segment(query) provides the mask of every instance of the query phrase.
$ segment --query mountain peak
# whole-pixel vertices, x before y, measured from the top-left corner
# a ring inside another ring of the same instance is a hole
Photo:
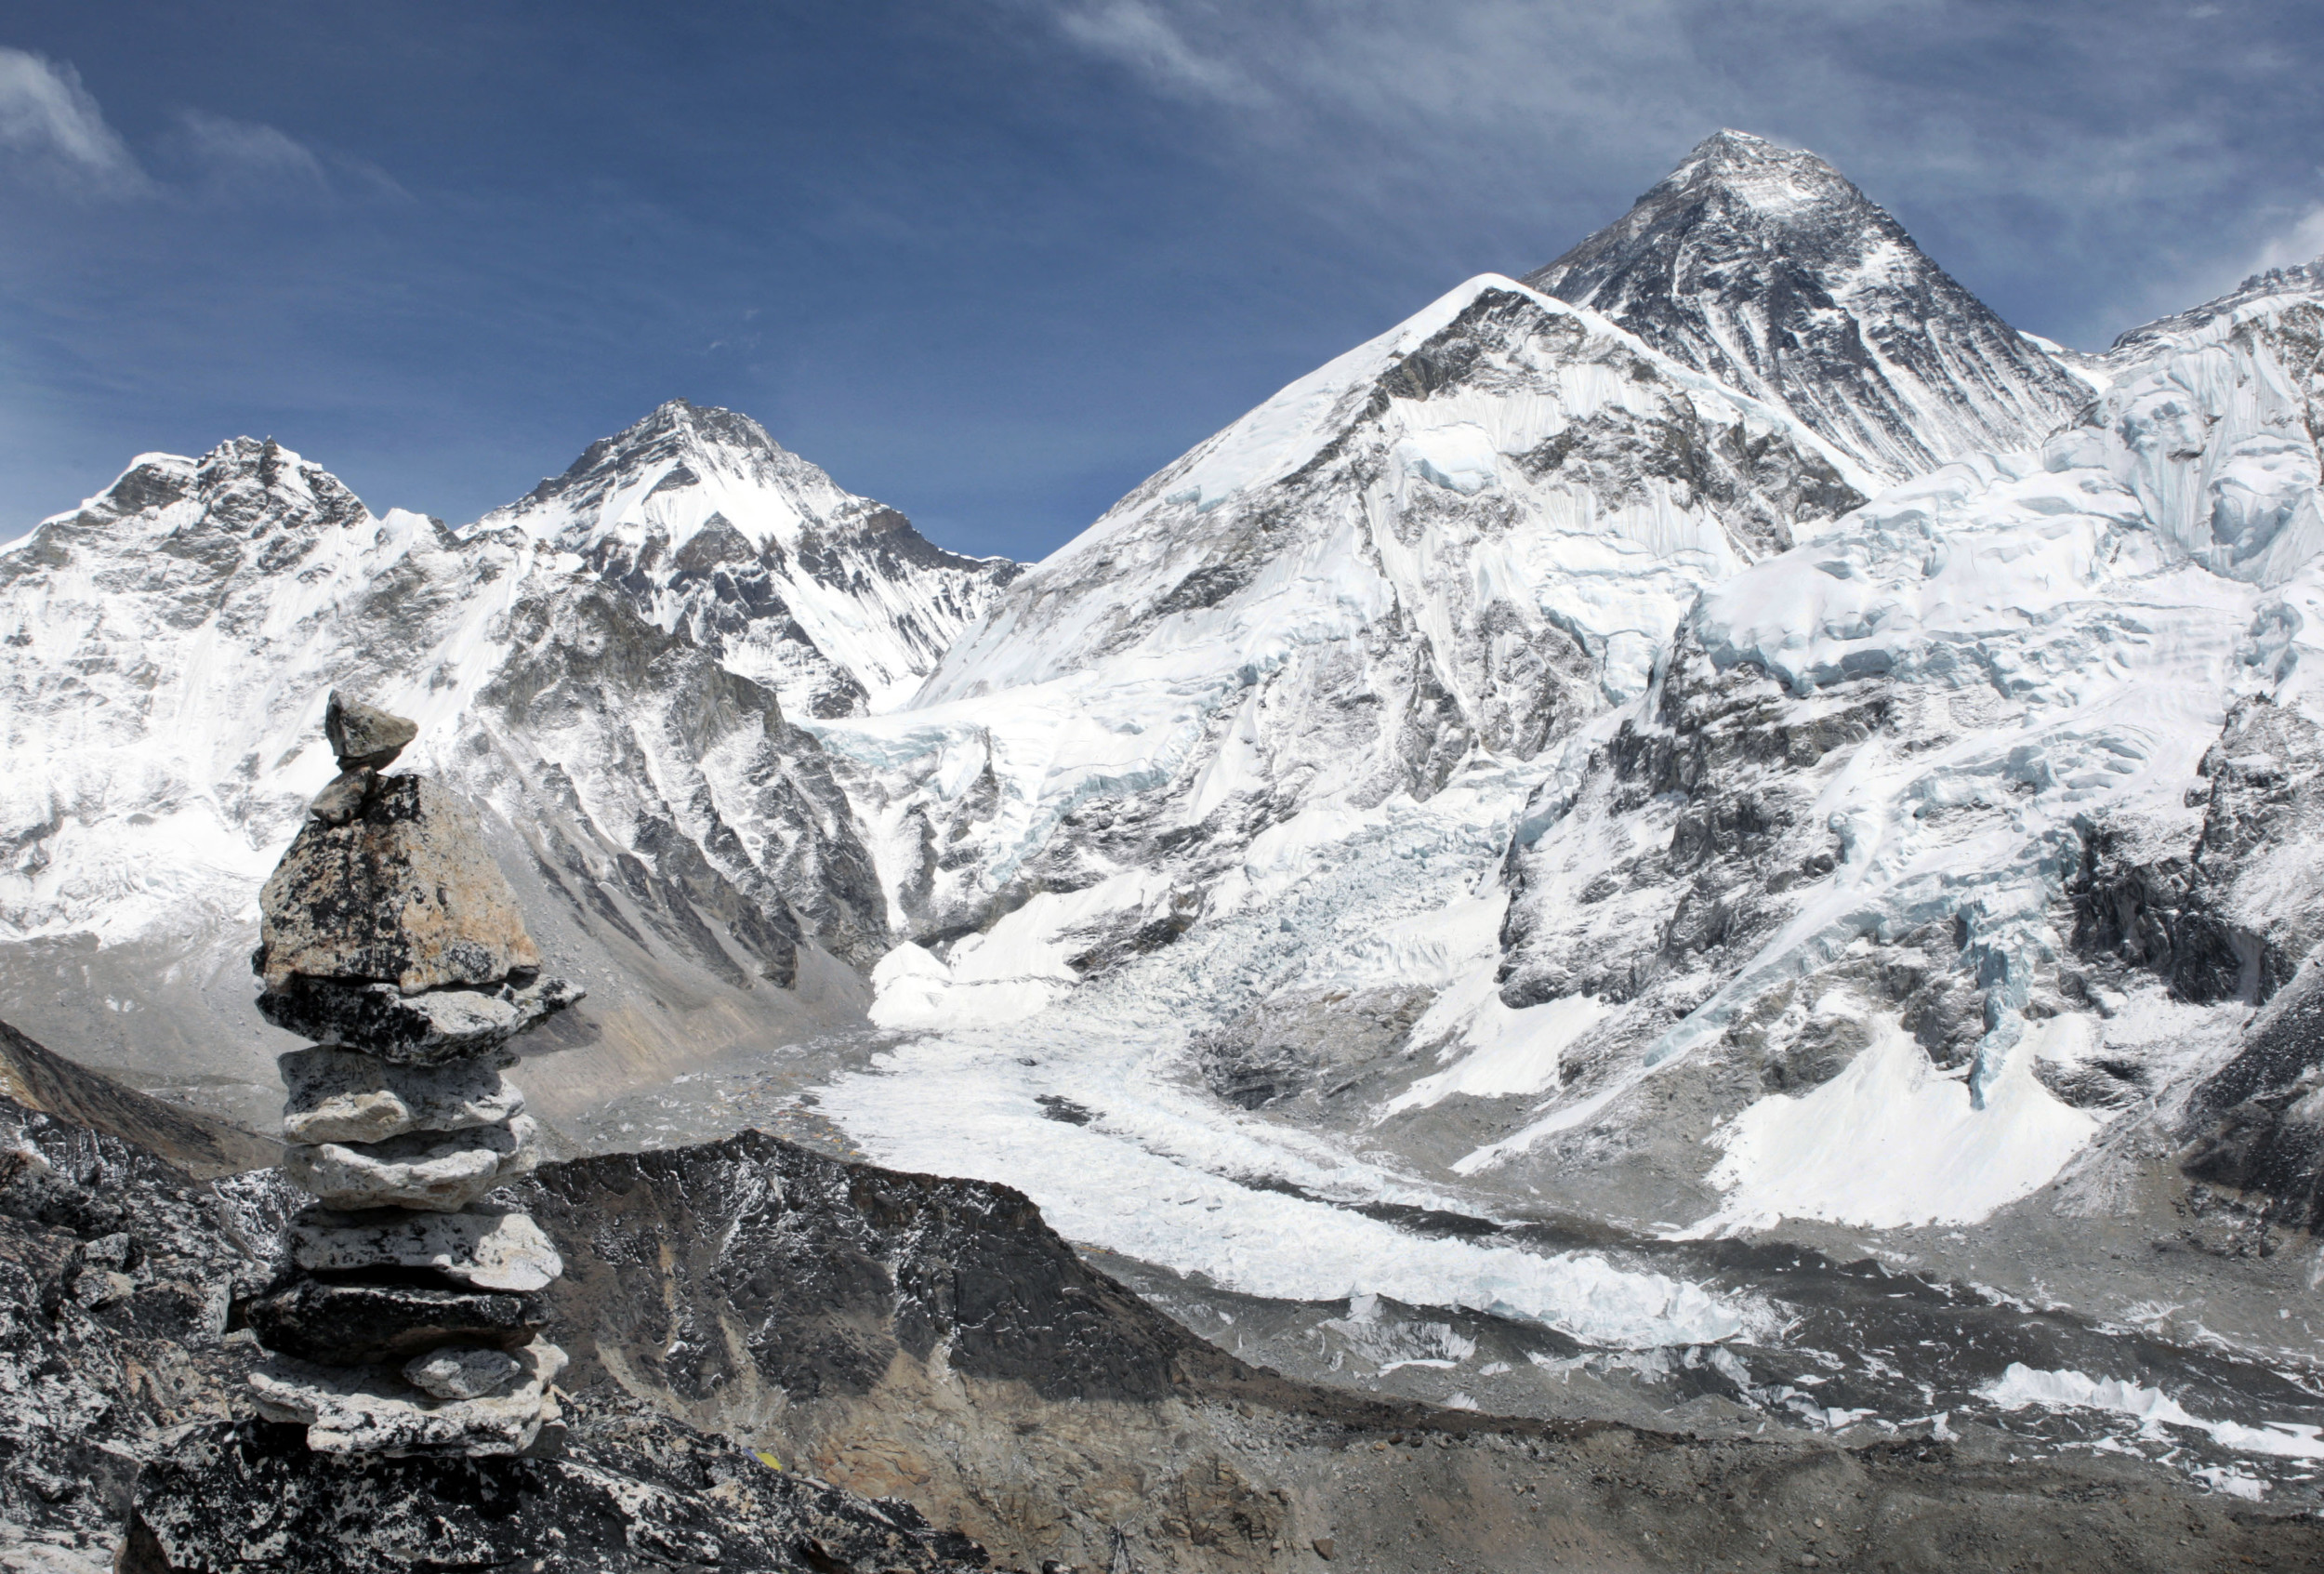
[[[2061,364],[2005,324],[1917,247],[1901,225],[1820,156],[1727,128],[1700,141],[1670,174],[1638,198],[1631,211],[1524,280],[1530,287],[1604,314],[1666,353],[1752,396],[1787,409],[1861,465],[1867,486],[1925,471],[1964,452],[2015,448],[2067,419],[2085,397],[2084,386]]]
[[[1774,218],[1802,216],[1829,205],[1861,205],[1882,219],[1888,218],[1831,165],[1813,152],[1789,148],[1756,135],[1730,128],[1719,130],[1699,143],[1654,191],[1670,190],[1696,192],[1713,188],[1724,192],[1752,212]]]

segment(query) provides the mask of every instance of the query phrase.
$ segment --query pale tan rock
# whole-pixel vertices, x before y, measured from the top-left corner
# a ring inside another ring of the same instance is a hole
[[[471,1288],[523,1293],[538,1290],[561,1276],[563,1265],[555,1247],[529,1214],[499,1211],[417,1212],[391,1209],[350,1215],[310,1208],[294,1219],[285,1237],[294,1263],[311,1272],[385,1267],[430,1268]]]
[[[497,985],[515,972],[535,973],[541,960],[506,879],[491,857],[469,810],[449,789],[425,777],[381,777],[355,817],[341,826],[308,819],[261,891],[261,943],[253,963],[271,991],[281,991],[295,974],[321,979],[392,982],[408,995],[449,985]]]
[[[283,1168],[291,1183],[335,1210],[390,1207],[446,1212],[460,1210],[495,1187],[530,1171],[535,1130],[531,1118],[520,1115],[508,1123],[446,1133],[415,1132],[374,1144],[328,1143],[287,1148]]]

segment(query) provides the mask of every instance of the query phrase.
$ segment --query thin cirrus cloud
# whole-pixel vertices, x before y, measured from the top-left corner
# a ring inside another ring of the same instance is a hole
[[[140,192],[149,185],[144,172],[120,136],[114,131],[72,66],[20,50],[0,46],[0,155],[18,170],[80,194],[110,196]]]
[[[73,194],[95,199],[152,198],[311,199],[333,194],[406,198],[405,190],[374,164],[315,149],[271,126],[188,108],[155,143],[152,169],[133,152],[72,65],[19,49],[0,47],[0,166]]]

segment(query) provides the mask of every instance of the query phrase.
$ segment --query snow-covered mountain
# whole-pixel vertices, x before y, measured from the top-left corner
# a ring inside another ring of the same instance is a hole
[[[139,463],[112,491],[0,557],[0,677],[10,770],[0,980],[52,1040],[126,1046],[139,1032],[208,1076],[250,1074],[214,1040],[247,990],[233,952],[257,880],[326,771],[312,716],[334,681],[422,721],[420,761],[478,795],[561,970],[589,985],[569,1102],[667,1077],[672,1055],[784,1044],[862,1015],[900,1038],[817,1063],[819,1110],[882,1161],[1021,1185],[1074,1237],[1237,1293],[1317,1303],[1354,1293],[1532,1319],[1599,1345],[1710,1342],[1782,1320],[1750,1296],[1490,1233],[1559,1216],[1666,1237],[1785,1228],[1899,1241],[1940,1265],[1955,1230],[1987,1228],[1980,1280],[2056,1285],[2080,1246],[2045,1232],[2062,1210],[2135,1232],[2188,1200],[2175,1153],[2261,1199],[2222,1206],[2257,1238],[2310,1206],[2324,1157],[2313,1107],[2324,757],[2309,650],[2323,605],[2324,280],[2286,269],[2087,357],[2057,352],[2000,322],[1820,160],[1723,132],[1618,221],[1527,281],[1478,277],[1293,384],[1159,472],[1035,568],[951,557],[732,415],[673,403],[466,532],[365,509],[321,471],[265,444]],[[2093,1269],[2090,1308],[2127,1317],[2153,1278]],[[1485,1223],[1455,1237],[1394,1222],[1452,1214]]]
[[[968,559],[932,546],[896,510],[841,490],[824,470],[779,445],[746,416],[680,401],[665,403],[633,428],[591,445],[566,472],[469,527],[470,536],[514,529],[554,551],[574,553],[651,623],[684,631],[731,670],[766,685],[796,717],[834,717],[888,708],[913,691],[964,628],[976,621],[1021,566],[1006,559]]]
[[[1972,452],[2021,447],[2068,419],[2089,398],[2090,387],[2046,346],[2009,327],[1918,248],[1898,222],[1819,157],[1727,129],[1710,137],[1623,217],[1525,278],[1529,286],[1603,313],[1673,358],[1789,411],[1851,457],[1876,482],[1895,482]]]
[[[144,455],[109,490],[0,554],[0,709],[10,764],[0,788],[0,968],[18,1020],[139,1073],[240,1085],[271,1080],[259,1049],[272,1035],[249,1015],[245,955],[257,886],[333,766],[317,723],[325,692],[340,685],[421,721],[412,761],[452,779],[491,808],[491,834],[596,999],[597,1065],[572,1082],[634,1080],[643,1067],[723,1042],[853,1018],[865,971],[888,947],[885,905],[848,807],[815,741],[787,720],[777,685],[837,705],[916,678],[1009,565],[960,559],[930,547],[894,512],[849,496],[741,417],[674,403],[588,453],[563,481],[461,533],[400,509],[377,518],[327,472],[271,442],[238,439],[198,459]]]
[[[823,1101],[877,1155],[1012,1181],[1110,1248],[1259,1293],[1327,1299],[1336,1277],[1441,1304],[1563,1304],[1497,1250],[1424,1254],[1281,1195],[1521,1219],[1543,1204],[1670,1232],[2023,1223],[1977,1271],[2053,1272],[2024,1247],[2060,1209],[2106,1219],[2170,1205],[2168,1154],[2233,1102],[2243,1124],[2216,1173],[2318,1171],[2306,1104],[2317,1059],[2237,1058],[2246,1018],[2324,935],[2310,873],[2317,746],[2304,680],[2319,577],[2317,290],[2291,269],[2072,363],[1996,320],[1819,160],[1725,135],[1546,280],[1612,311],[1485,277],[1298,382],[1145,483],[1078,539],[1012,584],[904,711],[818,727],[865,826],[905,944],[880,965],[875,1019],[923,1035]]]
[[[1646,686],[1659,649],[1697,593],[1858,501],[1828,448],[1790,418],[1669,360],[1595,315],[1486,275],[1293,385],[1142,484],[1081,537],[1009,587],[987,619],[952,649],[907,711],[822,729],[876,832],[902,928],[936,934],[1031,898],[1038,909],[1108,907],[1107,932],[1167,932],[1261,833],[1320,804],[1362,813],[1397,797],[1430,799],[1459,770],[1491,760],[1525,760],[1586,716]],[[1114,944],[1088,937],[1035,972],[1071,978],[1063,958]]]

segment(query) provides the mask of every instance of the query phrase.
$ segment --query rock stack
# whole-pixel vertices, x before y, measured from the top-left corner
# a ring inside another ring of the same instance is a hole
[[[284,1277],[244,1309],[247,1323],[272,1356],[251,1377],[264,1415],[306,1425],[309,1447],[324,1452],[505,1454],[540,1450],[560,1430],[553,1385],[565,1355],[539,1337],[536,1293],[563,1271],[556,1250],[528,1214],[488,1206],[486,1196],[531,1168],[535,1130],[518,1090],[505,1079],[510,1038],[582,997],[539,973],[541,958],[467,807],[428,777],[380,774],[416,734],[415,723],[331,694],[324,726],[341,766],[261,893],[260,1010],[269,1021],[314,1043],[282,1056],[288,1179],[316,1199],[292,1221]]]

